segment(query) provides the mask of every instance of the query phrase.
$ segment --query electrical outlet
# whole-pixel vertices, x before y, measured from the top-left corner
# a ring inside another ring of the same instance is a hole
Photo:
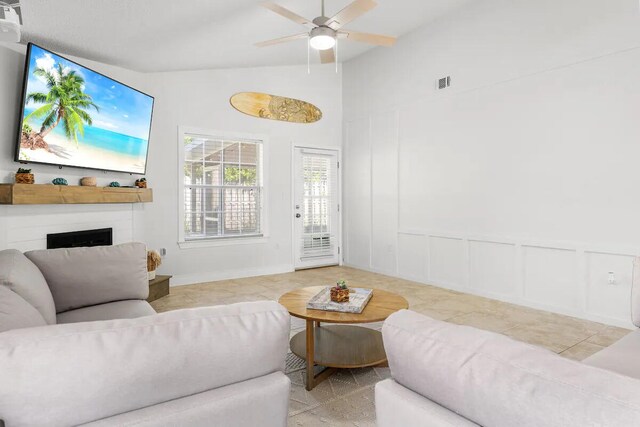
[[[167,252],[166,248],[160,248],[159,252],[162,257],[165,257],[167,253]]]
[[[437,88],[440,90],[445,89],[451,86],[451,78],[450,76],[446,76],[437,80]]]
[[[608,284],[610,285],[614,285],[616,284],[616,280],[615,273],[613,272],[608,272]]]

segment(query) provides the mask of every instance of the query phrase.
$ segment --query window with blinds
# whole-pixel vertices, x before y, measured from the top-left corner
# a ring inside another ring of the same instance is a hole
[[[200,135],[184,133],[183,137],[184,151],[184,219],[184,241],[237,237],[262,236],[262,223],[263,187],[262,172],[263,146],[262,141],[219,138],[213,135]]]

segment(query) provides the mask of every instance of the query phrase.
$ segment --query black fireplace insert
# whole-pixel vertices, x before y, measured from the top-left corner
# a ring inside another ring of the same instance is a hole
[[[100,246],[113,245],[112,241],[113,235],[112,228],[105,228],[101,229],[87,230],[51,234],[47,234],[47,249],[66,248]]]

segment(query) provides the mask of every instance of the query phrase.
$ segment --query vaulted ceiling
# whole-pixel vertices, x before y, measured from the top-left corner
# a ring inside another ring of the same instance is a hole
[[[255,42],[303,32],[304,28],[260,7],[260,0],[22,0],[23,30],[23,42],[31,41],[61,53],[78,56],[139,71],[163,71],[304,64],[307,60],[306,40],[298,40],[287,44],[262,48],[254,47]],[[377,0],[379,4],[376,8],[346,27],[354,30],[401,36],[421,25],[436,20],[454,11],[473,0]],[[320,0],[276,0],[277,3],[311,20],[320,14]],[[373,48],[368,45],[343,40],[339,47],[339,62],[353,58]],[[346,6],[351,0],[326,0],[326,14],[330,16]]]

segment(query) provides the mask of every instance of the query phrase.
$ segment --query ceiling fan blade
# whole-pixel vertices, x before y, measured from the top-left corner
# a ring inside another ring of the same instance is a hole
[[[355,41],[371,44],[373,45],[389,47],[394,45],[396,41],[396,37],[389,36],[376,34],[365,33],[348,30],[344,30],[339,32],[339,37],[344,38]]]
[[[283,43],[300,39],[304,39],[308,37],[308,33],[302,33],[298,34],[269,40],[257,43],[255,43],[255,46],[260,47],[264,47],[273,45]]]
[[[266,8],[296,23],[312,28],[316,26],[309,20],[281,6],[269,1],[261,3],[261,6]]]
[[[355,0],[327,21],[326,25],[336,30],[347,24],[370,10],[377,6],[376,2],[372,0]]]
[[[324,50],[319,51],[321,63],[324,64],[330,63],[334,63],[335,61],[335,54],[334,49],[328,49]]]

